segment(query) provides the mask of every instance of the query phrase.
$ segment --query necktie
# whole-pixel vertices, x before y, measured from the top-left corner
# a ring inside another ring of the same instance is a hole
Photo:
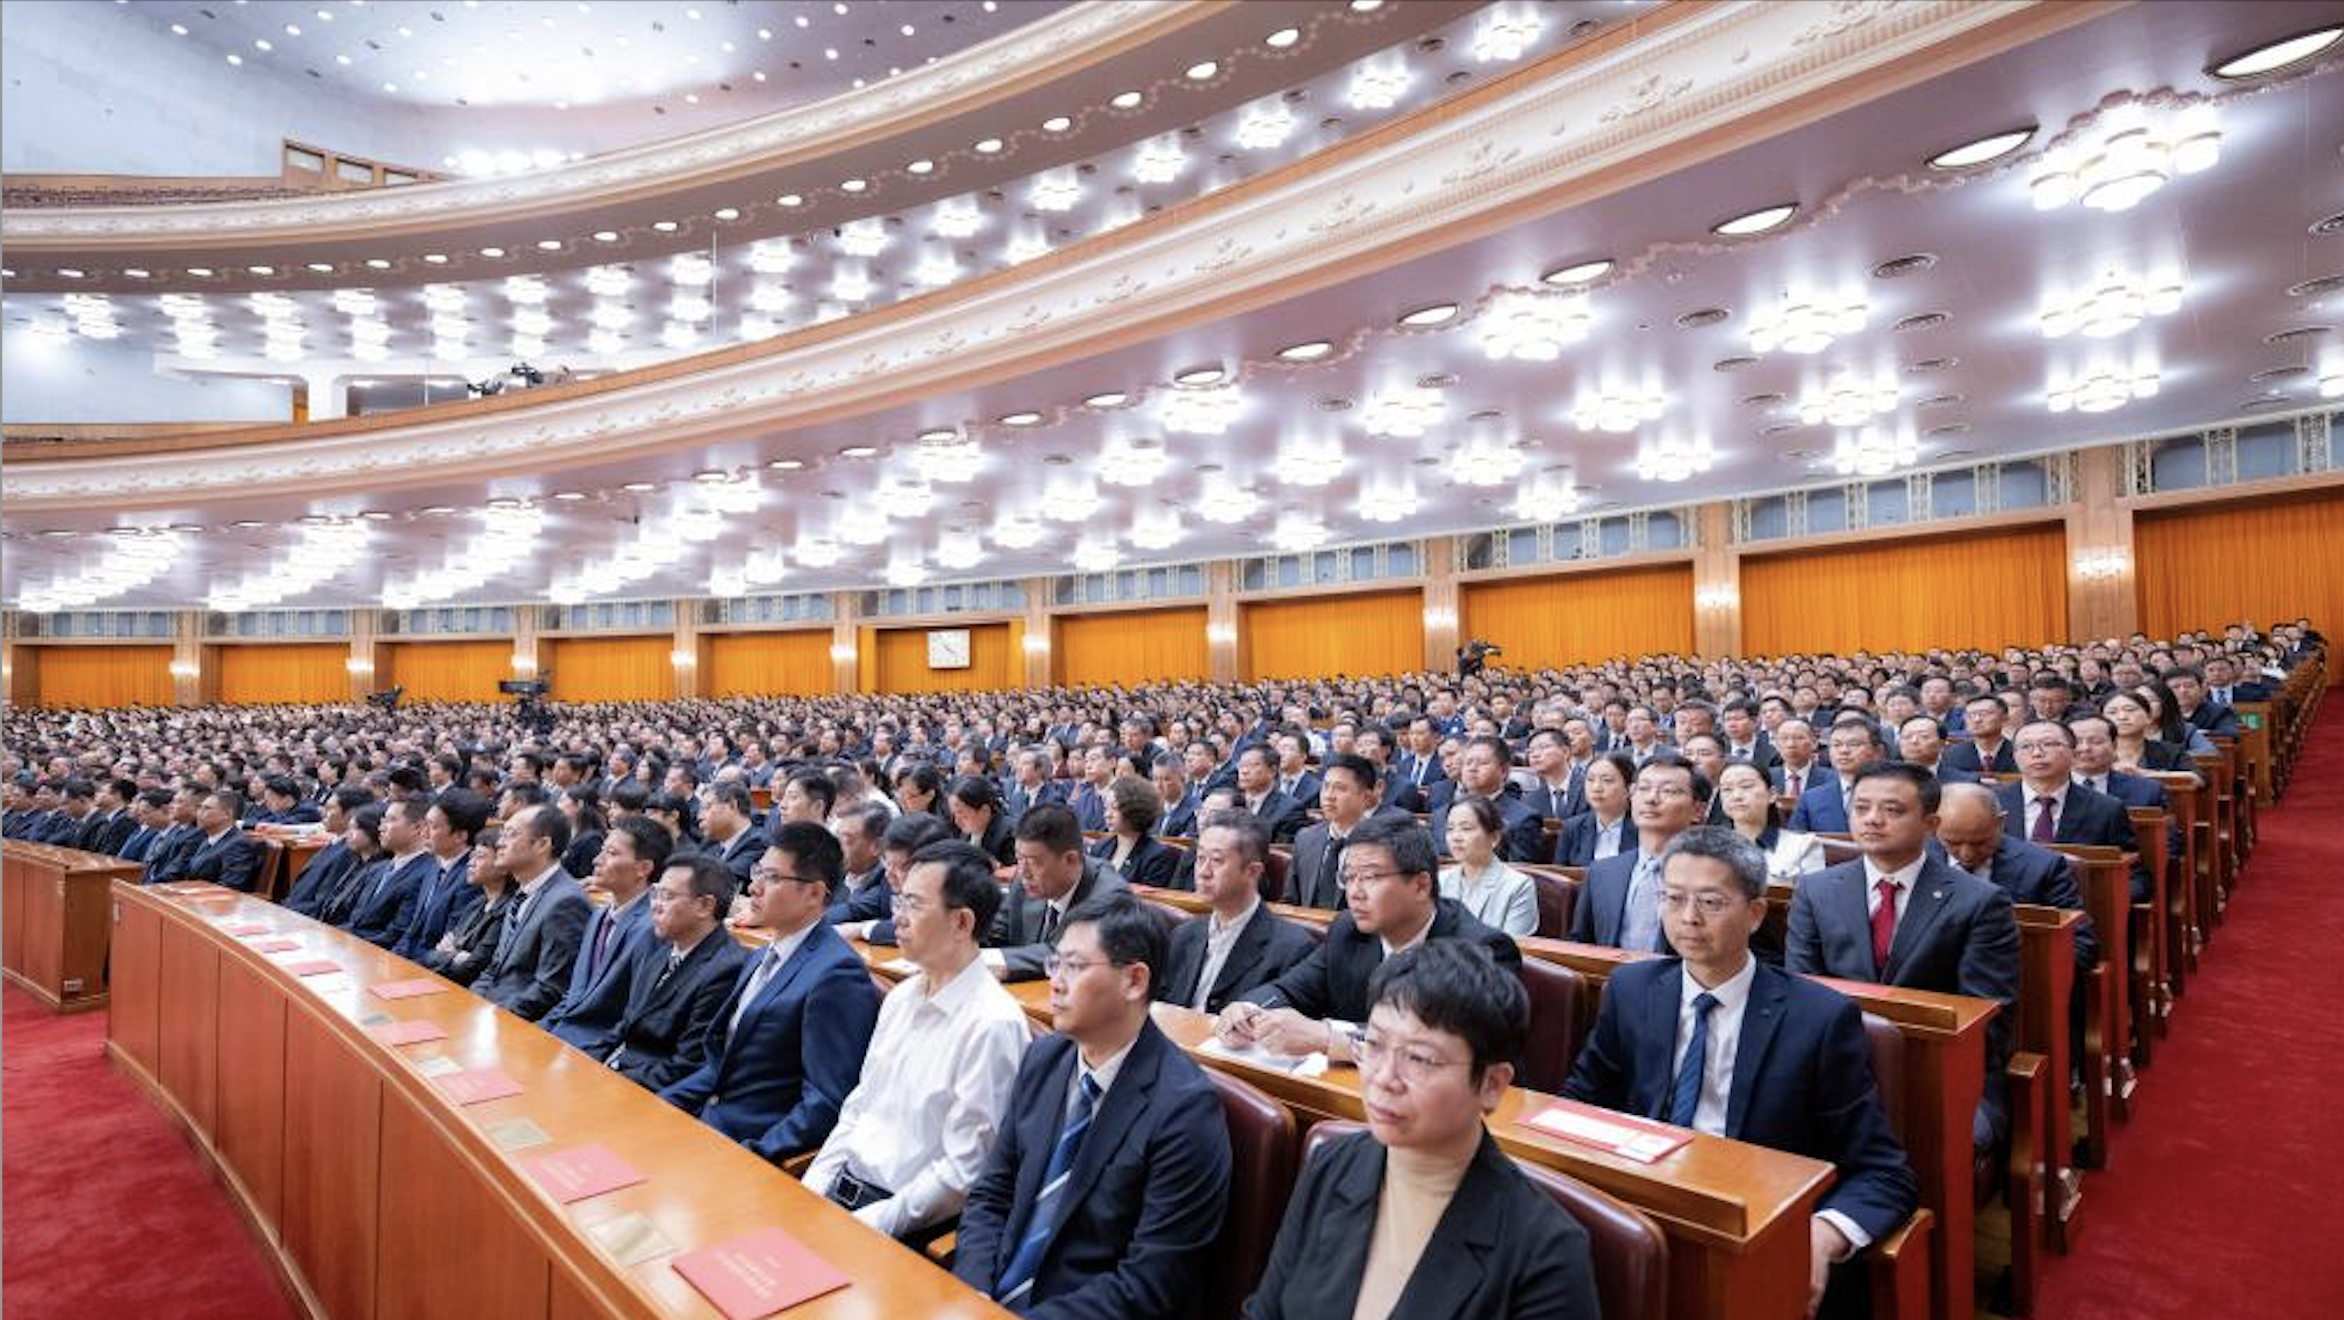
[[[1661,950],[1657,884],[1658,858],[1641,855],[1636,862],[1627,899],[1619,947],[1632,951]]]
[[[604,965],[612,930],[616,926],[617,917],[615,912],[605,912],[599,924],[589,964],[589,981],[599,978]]]
[[[1892,945],[1897,918],[1896,901],[1900,886],[1895,881],[1884,878],[1874,886],[1879,900],[1871,916],[1872,949],[1876,972],[1884,976]]]
[[[731,1021],[732,1027],[736,1028],[741,1018],[770,980],[780,964],[777,945],[769,944],[760,955],[747,983],[742,992]]]
[[[1054,941],[1059,922],[1058,908],[1053,904],[1045,906],[1041,930],[1041,943],[1048,944]]]
[[[1420,756],[1415,759],[1413,770],[1414,785],[1421,790],[1425,779],[1428,763],[1425,757]]]
[[[532,896],[524,892],[514,903],[507,917],[505,926],[500,935],[494,958],[496,966],[500,970],[515,943],[528,911]]]
[[[655,981],[653,987],[654,992],[662,988],[670,980],[680,967],[686,956],[683,951],[672,949],[659,976]]]
[[[1082,1076],[1077,1095],[1070,1103],[1045,1170],[1042,1186],[1033,1206],[1027,1230],[1001,1277],[995,1296],[1000,1302],[1013,1307],[1030,1292],[1042,1257],[1059,1223],[1063,1194],[1083,1138],[1092,1120],[1101,1091],[1093,1076]]]
[[[1704,991],[1693,1000],[1694,1020],[1684,1057],[1675,1078],[1667,1121],[1682,1128],[1692,1126],[1702,1090],[1709,1031],[1709,1014],[1720,1002],[1712,995]]]
[[[1787,794],[1795,799],[1803,794],[1804,782],[1804,772],[1799,770],[1785,770],[1785,786]]]
[[[1321,861],[1313,892],[1308,901],[1311,906],[1331,909],[1339,907],[1342,888],[1339,872],[1341,858],[1348,839],[1333,836],[1331,832],[1321,856]]]
[[[2048,796],[2038,796],[2035,800],[2037,815],[2029,834],[2030,842],[2046,845],[2055,843],[2056,822],[2055,815],[2056,799]]]

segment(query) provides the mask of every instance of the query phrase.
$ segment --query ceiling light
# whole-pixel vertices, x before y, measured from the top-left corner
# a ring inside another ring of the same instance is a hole
[[[1022,233],[1012,238],[1003,251],[1004,260],[1011,265],[1022,264],[1048,254],[1051,248],[1046,238],[1037,230]]]
[[[2136,101],[2115,106],[2075,135],[2048,148],[2038,164],[2030,188],[2036,210],[2054,210],[2073,202],[2110,213],[2128,210],[2178,176],[2203,171],[2218,162],[2221,136],[2215,104],[2199,101],[2176,110],[2154,109]]]
[[[870,257],[878,255],[890,244],[890,238],[883,220],[870,218],[846,224],[838,231],[837,242],[840,249],[849,255],[859,257]]]
[[[1095,408],[1111,408],[1120,407],[1128,401],[1128,394],[1118,391],[1108,391],[1086,396],[1083,400],[1084,405]]]
[[[836,565],[843,555],[835,541],[820,537],[805,537],[798,542],[792,555],[799,564],[812,568],[826,568]]]
[[[1108,104],[1115,109],[1128,110],[1138,107],[1144,100],[1143,94],[1135,90],[1128,90],[1111,97]]]
[[[1300,34],[1298,28],[1288,27],[1277,30],[1264,38],[1264,44],[1274,49],[1285,49],[1294,45],[1299,40]]]
[[[1272,99],[1248,107],[1240,119],[1234,137],[1237,145],[1249,150],[1269,150],[1282,146],[1297,128],[1299,121],[1282,99]]]
[[[1714,463],[1714,453],[1709,438],[1705,435],[1694,440],[1672,437],[1648,444],[1638,456],[1637,475],[1647,481],[1677,482],[1710,470]]]
[[[2060,338],[2074,332],[2089,338],[2105,338],[2128,331],[2150,316],[2168,315],[2180,308],[2183,290],[2178,280],[2146,280],[2129,277],[2111,268],[2089,287],[2069,295],[2046,295],[2040,314],[2041,333],[2047,338]]]
[[[1463,484],[1476,487],[1490,487],[1508,484],[1517,478],[1526,462],[1524,453],[1512,445],[1483,442],[1470,445],[1456,452],[1449,461],[1448,470],[1452,477]]]
[[[949,249],[939,246],[927,249],[911,272],[914,281],[924,287],[941,287],[954,281],[961,272],[957,259]]]
[[[975,441],[946,432],[941,439],[922,439],[912,453],[913,466],[929,481],[947,484],[959,484],[973,480],[983,468],[984,454]]]
[[[1334,347],[1331,342],[1320,340],[1293,344],[1278,350],[1277,355],[1280,359],[1290,362],[1303,363],[1319,361],[1332,354]]]
[[[927,482],[908,477],[894,480],[883,486],[876,492],[874,503],[890,519],[908,521],[926,516],[934,508],[935,498],[933,489]]]
[[[974,536],[957,529],[940,539],[934,552],[934,558],[940,567],[953,571],[964,571],[975,568],[984,560],[982,543]]]
[[[980,140],[974,144],[974,149],[981,154],[995,154],[1000,152],[1004,145],[1001,139],[997,137],[989,137]]]
[[[777,458],[766,463],[768,468],[779,471],[793,471],[802,470],[805,466],[803,460],[792,458]]]
[[[858,177],[845,179],[840,185],[841,189],[850,194],[859,194],[867,190],[868,182],[864,179]]]
[[[935,211],[931,224],[932,232],[941,238],[964,238],[976,234],[984,225],[984,214],[972,198],[954,198],[941,203]]]
[[[1863,330],[1868,318],[1868,304],[1860,295],[1837,296],[1812,294],[1786,295],[1780,305],[1752,314],[1747,337],[1752,351],[1761,355],[1781,350],[1803,355],[1823,351],[1840,337]]]
[[[1176,137],[1163,137],[1151,140],[1140,147],[1132,167],[1132,177],[1140,183],[1157,184],[1170,182],[1178,178],[1189,162]]]
[[[672,233],[677,231],[680,227],[677,221],[663,219],[653,222],[652,227],[655,231],[663,233]]]
[[[1084,190],[1074,170],[1066,169],[1042,175],[1036,178],[1028,190],[1027,199],[1036,210],[1051,213],[1061,213],[1071,210],[1081,197]]]
[[[1352,76],[1346,95],[1347,102],[1354,110],[1386,110],[1395,104],[1411,82],[1413,76],[1406,64],[1396,60],[1361,65]]]
[[[1176,545],[1185,537],[1186,531],[1175,511],[1168,509],[1160,509],[1141,515],[1135,522],[1128,537],[1134,545],[1144,550],[1161,551]]]
[[[1802,396],[1797,408],[1801,422],[1808,425],[1827,424],[1838,427],[1857,426],[1894,409],[1900,393],[1893,379],[1867,383],[1844,377]]]
[[[1585,261],[1548,271],[1540,277],[1542,282],[1559,287],[1570,287],[1592,283],[1612,271],[1616,265],[1613,260],[1607,258]]]
[[[1070,557],[1071,566],[1081,573],[1100,573],[1112,571],[1122,563],[1121,552],[1112,541],[1094,541],[1079,543]]]
[[[1332,539],[1332,533],[1323,523],[1311,518],[1282,518],[1278,519],[1271,532],[1270,541],[1273,548],[1282,552],[1295,553],[1317,549]]]
[[[1157,416],[1166,430],[1176,434],[1218,435],[1226,433],[1244,407],[1243,395],[1235,384],[1198,388],[1183,388],[1164,391],[1157,399]]]
[[[1048,535],[1048,530],[1032,518],[1015,517],[1005,519],[996,525],[991,538],[1005,549],[1028,549],[1041,543]]]
[[[1736,237],[1750,236],[1772,230],[1789,220],[1798,209],[1796,203],[1787,203],[1747,213],[1712,225],[1712,232],[1725,236]]]
[[[1000,424],[1017,427],[1027,427],[1038,425],[1044,418],[1040,412],[1025,410],[1001,415],[997,420]]]
[[[1527,479],[1519,486],[1516,500],[1511,509],[1514,516],[1525,521],[1551,521],[1576,513],[1581,505],[1577,486],[1569,479],[1567,468],[1557,465]]]
[[[780,194],[776,199],[777,203],[785,207],[794,208],[802,206],[804,201],[802,195],[795,193]]]
[[[1299,434],[1291,437],[1272,465],[1272,473],[1281,484],[1301,488],[1318,488],[1330,484],[1346,469],[1347,457],[1339,437],[1331,435],[1321,437]]]
[[[2321,397],[2326,398],[2344,397],[2344,369],[2338,369],[2322,375],[2318,382],[2318,391]]]
[[[1188,78],[1192,80],[1201,81],[1207,80],[1215,76],[1219,71],[1219,66],[1217,62],[1207,60],[1192,65],[1185,71]]]
[[[1226,370],[1218,365],[1189,368],[1174,374],[1172,378],[1174,384],[1189,387],[1214,385],[1222,382],[1227,376]]]
[[[1584,296],[1555,295],[1506,290],[1494,296],[1472,322],[1473,331],[1485,355],[1495,362],[1510,359],[1544,362],[1556,361],[1565,346],[1585,340],[1592,323],[1592,313]]]
[[[2037,129],[2031,126],[1999,133],[1951,148],[1929,157],[1927,163],[1930,168],[1945,171],[1975,169],[2015,152],[2033,137]]]
[[[1418,308],[1405,313],[1398,318],[1399,325],[1411,328],[1424,328],[1444,324],[1458,315],[1459,307],[1452,303],[1439,303]]]
[[[837,456],[844,459],[857,460],[867,459],[877,455],[879,451],[875,445],[859,444],[844,447],[837,451]]]
[[[1097,467],[1099,479],[1113,485],[1130,488],[1146,487],[1154,484],[1170,466],[1170,456],[1160,441],[1133,438],[1109,442],[1102,450]]]
[[[1391,388],[1371,398],[1359,411],[1360,424],[1372,435],[1393,438],[1419,438],[1446,413],[1446,399],[1440,391],[1410,384]]]
[[[1234,525],[1245,522],[1258,514],[1264,504],[1261,496],[1251,489],[1238,486],[1224,477],[1207,483],[1200,491],[1195,508],[1199,516],[1217,524]]]
[[[2047,409],[2055,414],[2067,412],[2096,413],[2114,410],[2133,400],[2154,397],[2159,391],[2159,376],[2153,369],[2137,372],[2121,367],[2105,367],[2083,375],[2056,380],[2046,393]]]
[[[1520,58],[1537,38],[1543,27],[1543,19],[1527,6],[1505,6],[1488,12],[1471,39],[1470,50],[1477,63],[1508,62]]]
[[[2330,26],[2256,48],[2209,66],[2206,71],[2212,76],[2228,80],[2249,79],[2287,70],[2309,62],[2344,39],[2344,26]]]
[[[1834,471],[1840,476],[1883,477],[1918,462],[1918,441],[1907,431],[1888,432],[1875,428],[1859,433],[1844,433],[1839,436],[1830,460]]]
[[[924,176],[933,172],[935,165],[932,159],[921,158],[909,162],[906,167],[908,172],[917,176]]]
[[[874,287],[868,272],[856,264],[843,264],[835,269],[828,288],[831,297],[842,303],[858,303],[870,298]]]
[[[1421,497],[1412,479],[1396,482],[1363,484],[1356,508],[1357,515],[1363,522],[1386,525],[1401,522],[1416,515],[1421,507]]]
[[[1613,433],[1625,433],[1635,430],[1641,423],[1659,418],[1665,410],[1666,397],[1656,391],[1651,393],[1604,392],[1583,396],[1570,415],[1573,425],[1582,430],[1595,430]]]

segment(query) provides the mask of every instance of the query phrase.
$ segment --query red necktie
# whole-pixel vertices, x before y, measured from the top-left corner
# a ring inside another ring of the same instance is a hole
[[[1786,774],[1787,794],[1795,799],[1803,795],[1803,771],[1791,771]]]
[[[2056,799],[2048,796],[2039,796],[2034,800],[2039,812],[2029,834],[2030,841],[2038,844],[2047,845],[2054,843],[2056,824],[2055,815]]]
[[[1896,926],[1896,900],[1899,887],[1893,880],[1883,878],[1875,886],[1879,900],[1872,914],[1871,926],[1873,954],[1877,973],[1884,976]]]

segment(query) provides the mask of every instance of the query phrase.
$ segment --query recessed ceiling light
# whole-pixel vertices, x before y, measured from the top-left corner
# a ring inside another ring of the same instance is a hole
[[[996,137],[990,137],[980,140],[974,144],[974,149],[981,154],[994,154],[1000,152],[1003,148],[1003,143],[1001,139]]]
[[[911,174],[924,176],[934,171],[935,166],[933,160],[922,158],[910,162],[906,168]]]
[[[1590,283],[1611,272],[1616,264],[1612,259],[1604,258],[1580,262],[1548,271],[1540,276],[1542,282],[1559,287],[1570,287]]]
[[[770,469],[781,471],[794,471],[803,469],[805,465],[802,460],[791,458],[782,458],[770,461],[767,465]]]
[[[1004,414],[997,419],[1002,425],[1017,426],[1032,426],[1041,422],[1043,416],[1038,412],[1028,410]]]
[[[1175,384],[1185,386],[1204,386],[1216,384],[1226,378],[1226,370],[1218,366],[1203,366],[1186,369],[1175,374],[1172,379]]]
[[[1728,219],[1712,226],[1712,232],[1725,236],[1738,237],[1754,235],[1774,229],[1790,219],[1798,209],[1796,203],[1787,203],[1765,208]]]
[[[1947,171],[1972,169],[2001,158],[2017,150],[2033,137],[2037,130],[2036,126],[2030,125],[2023,128],[2006,131],[1950,148],[1929,157],[1927,163],[1930,168]]]
[[[275,267],[267,264],[256,264],[248,266],[249,273],[264,276],[269,276],[275,274]],[[75,278],[79,278],[82,272],[75,270],[63,270],[59,273]]]
[[[2228,80],[2242,80],[2284,71],[2312,60],[2344,39],[2344,26],[2330,26],[2261,46],[2209,66],[2206,71],[2212,76]]]
[[[1083,401],[1086,406],[1097,408],[1109,408],[1123,406],[1128,400],[1127,393],[1119,391],[1107,391],[1087,396]]]
[[[1399,319],[1399,324],[1409,327],[1418,328],[1440,325],[1454,318],[1460,310],[1456,304],[1440,303],[1417,308],[1402,315]]]
[[[659,488],[657,483],[645,481],[623,483],[622,489],[632,492],[645,493],[655,491]]]
[[[187,268],[187,273],[192,276],[199,277],[210,277],[215,273],[212,267],[201,266]]]
[[[861,178],[850,178],[843,181],[840,185],[843,191],[852,194],[858,194],[866,190],[868,186],[867,181]]]
[[[359,518],[371,521],[383,521],[391,519],[393,516],[389,511],[370,509],[361,511]]]
[[[457,511],[451,506],[439,505],[423,507],[418,512],[425,516],[442,516],[451,515]]]
[[[307,263],[307,269],[316,273],[330,273],[335,269],[331,263],[319,262]]]
[[[479,251],[481,256],[492,258],[501,258],[506,254],[505,249],[498,246],[483,246]]]
[[[1208,60],[1197,63],[1189,67],[1186,71],[1186,75],[1189,79],[1200,81],[1207,80],[1215,76],[1219,71],[1219,66],[1217,62]]]
[[[1130,109],[1135,108],[1143,102],[1144,97],[1141,92],[1134,90],[1128,90],[1117,94],[1109,99],[1110,106],[1119,109]]]
[[[146,279],[150,277],[150,273],[146,268],[128,267],[123,272],[125,276],[134,279]]]
[[[563,245],[559,239],[543,239],[536,242],[537,248],[543,251],[559,251]]]
[[[1319,360],[1331,354],[1334,346],[1328,341],[1308,341],[1281,348],[1277,353],[1277,357],[1290,362],[1309,362]]]
[[[1289,27],[1277,30],[1265,38],[1265,44],[1274,49],[1285,49],[1294,45],[1299,39],[1300,34],[1298,29]]]
[[[365,265],[369,268],[379,270],[389,269],[392,264],[388,259],[378,258],[366,259]]]
[[[1070,117],[1062,115],[1057,115],[1044,120],[1041,125],[1046,131],[1054,133],[1061,133],[1071,129],[1072,121]]]
[[[424,261],[430,264],[446,264],[449,259],[444,253],[428,253],[423,256]]]
[[[707,484],[717,484],[732,481],[732,474],[727,471],[719,469],[709,469],[694,473],[692,479],[696,482]]]
[[[729,207],[723,207],[716,210],[712,213],[715,219],[722,221],[732,221],[738,219],[741,213],[737,208]]]
[[[801,194],[794,193],[785,193],[777,197],[777,203],[785,207],[795,208],[802,206],[804,200]]]
[[[838,457],[855,460],[866,459],[876,456],[879,451],[877,447],[868,445],[855,445],[842,448],[838,451]]]
[[[267,525],[261,520],[239,520],[232,523],[231,526],[240,529],[256,529]],[[54,534],[45,531],[44,535]]]
[[[653,223],[652,228],[658,232],[667,233],[675,232],[679,227],[678,222],[670,220],[660,220]]]
[[[557,501],[568,502],[584,501],[588,496],[582,491],[557,491],[550,497]]]

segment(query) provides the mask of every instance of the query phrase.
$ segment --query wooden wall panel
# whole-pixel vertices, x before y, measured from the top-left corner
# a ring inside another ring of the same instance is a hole
[[[456,1138],[439,1133],[411,1100],[394,1087],[384,1087],[381,1119],[380,1254],[378,1263],[376,1320],[439,1320],[450,1313],[450,1299],[461,1298],[464,1314],[520,1320],[541,1320],[548,1315],[549,1260],[545,1251],[455,1149]]]
[[[515,646],[509,639],[488,641],[388,642],[378,644],[377,685],[382,690],[403,686],[406,700],[432,702],[496,702],[505,700],[496,689],[499,682],[513,677],[512,662]]]
[[[158,1024],[162,1042],[161,1081],[175,1095],[193,1123],[206,1135],[217,1132],[219,952],[202,934],[173,924],[165,926],[161,939]]]
[[[539,672],[551,678],[551,699],[570,702],[671,701],[676,695],[672,636],[561,638],[549,640],[539,660]]]
[[[110,954],[109,1040],[120,1052],[151,1077],[159,1078],[158,1031],[161,921],[154,911],[135,904],[117,904]]]
[[[1482,638],[1503,647],[1504,655],[1493,663],[1514,669],[1555,668],[1656,654],[1689,654],[1694,650],[1693,569],[1688,563],[1643,568],[1558,574],[1465,583],[1460,592],[1461,638]]]
[[[883,693],[998,690],[1018,686],[1023,667],[1009,623],[950,625],[875,629],[876,691]],[[970,667],[959,670],[940,670],[928,668],[928,632],[964,626],[971,635]]]
[[[1275,678],[1333,676],[1375,676],[1420,670],[1424,662],[1423,594],[1419,589],[1248,602],[1241,605],[1240,644],[1241,677],[1247,681]]]
[[[828,628],[815,630],[710,635],[706,693],[711,696],[779,694],[788,695],[828,695],[833,685],[832,634]]]
[[[129,706],[167,706],[173,703],[175,686],[169,667],[174,654],[172,646],[18,646],[14,648],[14,663],[38,665],[37,686],[41,705],[53,708],[76,707],[113,708]]]
[[[2170,638],[2180,631],[2220,630],[2230,622],[2251,621],[2266,634],[2273,625],[2308,615],[2314,628],[2334,637],[2344,625],[2344,488],[2301,494],[2137,514],[2134,522],[2135,570],[2140,628],[2154,638]],[[2344,666],[2336,666],[2330,680],[2344,680]]]
[[[341,643],[225,645],[216,648],[219,701],[229,704],[336,704],[350,701],[349,646]]]
[[[285,1039],[284,1244],[325,1314],[335,1320],[373,1320],[376,1284],[382,1083],[372,1064],[361,1059],[306,1007],[288,1008]],[[452,1310],[471,1310],[452,1298]]]
[[[1744,653],[1761,655],[1901,649],[2030,647],[2069,640],[2065,526],[2052,523],[1975,533],[1907,537],[1850,546],[1774,554],[1745,553],[1740,566]]]
[[[285,1116],[285,999],[264,974],[235,957],[223,957],[218,965],[218,1121],[214,1146],[264,1223],[277,1237],[282,1238]]]
[[[1211,673],[1206,633],[1208,610],[1201,607],[1158,609],[1060,616],[1053,621],[1052,675],[1054,683],[1067,686],[1131,685],[1172,680],[1205,680]]]

